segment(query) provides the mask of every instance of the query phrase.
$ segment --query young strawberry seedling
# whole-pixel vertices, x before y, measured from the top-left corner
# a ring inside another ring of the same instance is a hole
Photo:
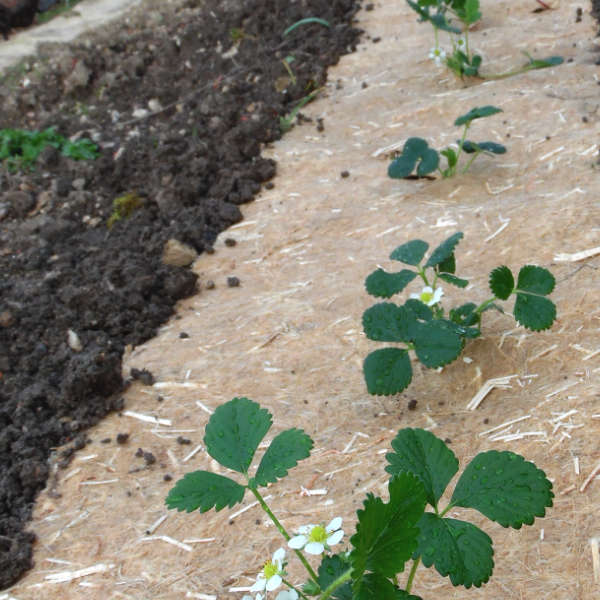
[[[440,301],[443,295],[440,281],[462,288],[468,286],[468,281],[456,276],[455,248],[464,235],[458,231],[434,250],[425,262],[424,257],[429,245],[423,240],[413,240],[398,247],[390,254],[390,258],[414,267],[391,273],[379,268],[367,277],[365,284],[368,293],[379,298],[389,298],[402,291],[419,276],[425,285],[420,293],[414,294],[402,305],[387,302],[377,303],[363,313],[363,326],[366,336],[374,341],[399,343],[402,347],[388,347],[371,352],[364,361],[363,370],[368,392],[374,395],[394,395],[406,389],[412,380],[412,370],[409,351],[414,351],[418,360],[428,368],[440,368],[457,359],[468,340],[480,336],[481,314],[492,308],[504,312],[497,302],[515,296],[513,315],[518,323],[533,331],[549,329],[556,318],[556,306],[546,296],[552,292],[556,281],[549,271],[539,266],[527,265],[520,269],[516,284],[511,270],[503,265],[490,272],[489,281],[492,297],[479,304],[468,302],[451,309],[446,313]]]
[[[554,56],[544,59],[533,60],[529,56],[529,61],[525,66],[502,74],[490,75],[482,75],[479,70],[483,59],[479,54],[473,53],[469,43],[469,29],[482,18],[479,0],[407,0],[408,5],[419,15],[422,22],[428,22],[434,27],[435,45],[429,55],[439,66],[442,62],[459,77],[479,77],[485,79],[496,79],[510,77],[534,69],[540,69],[560,65],[563,61],[562,57]],[[449,34],[452,51],[448,56],[439,43],[439,31],[443,31]],[[458,27],[454,25],[456,21],[460,22]]]
[[[457,142],[457,151],[450,147],[439,152],[429,147],[424,139],[416,137],[409,138],[405,143],[401,154],[394,159],[388,168],[388,175],[393,178],[405,178],[410,177],[415,169],[417,177],[424,177],[437,170],[445,178],[454,176],[457,171],[459,158],[462,152],[473,155],[461,171],[466,173],[476,158],[481,154],[494,155],[506,153],[506,146],[493,142],[475,142],[466,139],[469,128],[474,120],[503,112],[498,108],[491,105],[473,108],[467,113],[457,118],[454,123],[455,126],[464,126],[462,137]],[[446,158],[448,166],[444,169],[440,169],[440,154]]]
[[[350,548],[335,554],[332,548],[343,540],[342,517],[337,516],[327,524],[313,524],[300,527],[296,535],[291,535],[277,518],[259,490],[288,475],[288,471],[310,455],[314,442],[303,430],[291,428],[273,437],[254,472],[251,467],[256,451],[272,424],[272,414],[247,398],[235,398],[214,410],[205,429],[204,443],[208,454],[221,465],[237,473],[236,479],[208,471],[197,471],[184,475],[169,492],[165,502],[169,508],[187,512],[217,510],[241,503],[249,490],[307,571],[308,579],[303,585],[293,584],[288,577],[285,547],[279,548],[266,563],[249,590],[256,596],[245,595],[241,600],[265,600],[282,585],[288,588],[278,592],[274,600],[295,600],[312,596],[322,600],[422,600],[411,593],[418,565],[433,566],[455,586],[479,587],[491,578],[494,565],[492,540],[484,531],[470,522],[444,516],[455,507],[471,508],[504,527],[520,529],[523,524],[530,525],[553,504],[552,484],[543,471],[514,452],[492,450],[477,454],[459,477],[449,502],[444,508],[439,505],[442,494],[459,469],[459,461],[443,441],[428,431],[408,428],[399,430],[391,444],[393,452],[386,454],[389,498],[387,502],[369,493],[357,513],[356,532],[349,538]],[[399,578],[411,558],[413,562],[404,584],[400,584]],[[307,559],[321,556],[320,565],[315,569]]]

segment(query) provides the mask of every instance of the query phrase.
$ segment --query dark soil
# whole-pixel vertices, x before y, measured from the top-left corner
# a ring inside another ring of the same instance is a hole
[[[211,251],[217,234],[243,218],[238,205],[248,202],[275,173],[275,163],[260,156],[261,146],[281,136],[279,117],[288,115],[299,99],[324,84],[327,67],[354,48],[360,32],[351,25],[358,6],[356,0],[187,0],[168,6],[149,0],[139,14],[75,44],[45,49],[38,58],[0,80],[0,128],[44,129],[54,125],[63,136],[91,137],[102,151],[93,162],[72,161],[50,148],[41,153],[33,170],[22,173],[0,172],[0,589],[11,585],[30,567],[34,534],[25,530],[35,499],[55,465],[66,467],[74,450],[86,444],[85,429],[122,404],[121,358],[126,345],[135,346],[150,338],[173,312],[174,303],[204,287],[188,268],[169,266],[161,261],[166,241],[177,240],[200,252]],[[131,215],[107,227],[115,199],[129,194],[138,205]],[[283,39],[284,28],[310,15],[328,20],[332,28],[316,24],[303,25]],[[296,82],[292,84],[281,61],[290,55]],[[57,454],[55,448],[68,442],[71,446]]]

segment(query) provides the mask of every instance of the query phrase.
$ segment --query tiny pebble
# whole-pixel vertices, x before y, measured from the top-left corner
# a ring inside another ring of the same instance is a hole
[[[180,332],[179,337],[181,339],[186,339],[190,337],[188,333],[184,332]]]
[[[118,433],[116,437],[116,440],[118,444],[126,444],[129,439],[129,433]]]
[[[275,184],[271,181],[270,181],[265,184],[265,189],[270,190],[274,188],[275,186]]]
[[[411,410],[411,411],[416,409],[417,405],[417,400],[415,399],[413,399],[408,402],[408,409]]]
[[[345,170],[341,172],[340,175],[343,178],[348,178],[350,175],[349,171]]]
[[[237,242],[235,239],[231,238],[226,238],[224,242],[226,246],[231,247],[236,246]]]
[[[105,444],[107,444],[111,442],[112,440],[110,437],[109,438],[105,438],[100,441],[100,443]]]
[[[166,482],[168,482],[172,480],[173,479],[172,475],[168,474],[166,474],[163,476],[163,480]]]
[[[215,284],[213,280],[207,280],[205,284],[205,288],[208,289],[213,289],[215,288]]]
[[[189,445],[191,444],[191,440],[182,436],[178,436],[176,442],[182,445]]]
[[[237,276],[227,277],[227,285],[230,287],[238,287],[240,284],[240,280]]]

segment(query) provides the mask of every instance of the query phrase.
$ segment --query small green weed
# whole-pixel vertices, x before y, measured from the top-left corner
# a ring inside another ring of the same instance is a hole
[[[409,138],[406,142],[400,155],[393,160],[388,169],[388,175],[393,178],[409,178],[415,169],[417,177],[424,177],[436,170],[445,178],[455,176],[458,166],[458,161],[462,152],[473,155],[463,169],[461,173],[466,173],[475,159],[481,154],[494,155],[506,153],[506,146],[493,142],[474,142],[466,139],[467,133],[473,121],[477,119],[490,116],[502,112],[499,108],[490,105],[473,108],[467,113],[457,118],[454,123],[455,126],[464,126],[462,137],[457,142],[458,150],[449,147],[439,152],[429,147],[424,139],[416,137]],[[447,168],[441,169],[439,165],[441,153],[447,160]]]
[[[375,304],[363,313],[363,327],[367,338],[375,341],[400,343],[403,347],[389,347],[371,352],[364,361],[363,370],[368,392],[375,395],[394,395],[406,389],[412,380],[412,370],[409,351],[414,351],[418,360],[427,368],[439,368],[457,359],[468,340],[480,336],[482,312],[492,309],[504,312],[497,302],[514,296],[516,300],[513,309],[515,321],[534,332],[549,329],[556,318],[556,305],[546,297],[554,290],[555,279],[549,271],[539,266],[527,265],[520,269],[516,284],[511,270],[504,265],[490,272],[489,285],[493,296],[479,305],[468,302],[449,310],[447,316],[440,302],[443,294],[439,281],[462,288],[468,286],[468,281],[456,276],[455,248],[464,234],[458,231],[437,247],[424,263],[424,256],[430,246],[426,241],[413,240],[398,247],[390,254],[390,259],[415,267],[391,273],[379,268],[368,276],[365,282],[366,291],[373,296],[387,299],[404,290],[418,276],[425,286],[420,293],[414,294],[402,305],[386,302]]]
[[[72,142],[57,132],[55,128],[51,127],[43,131],[28,131],[20,129],[0,129],[0,161],[10,170],[17,170],[24,167],[31,168],[42,150],[48,146],[54,147],[67,157],[76,160],[94,160],[98,155],[98,147],[90,140],[85,138]]]
[[[337,516],[328,523],[302,526],[296,535],[291,535],[273,513],[259,490],[282,479],[299,461],[308,457],[315,443],[303,430],[294,428],[283,431],[273,438],[251,477],[250,470],[256,451],[272,424],[272,414],[247,398],[235,398],[214,410],[205,429],[204,443],[208,454],[222,466],[241,475],[243,483],[211,471],[197,471],[186,474],[169,492],[165,502],[170,509],[205,512],[213,508],[217,511],[241,503],[247,490],[253,495],[307,571],[308,579],[303,585],[294,585],[288,578],[285,548],[279,548],[267,562],[250,589],[256,596],[245,595],[242,600],[263,599],[283,584],[288,588],[278,593],[274,600],[294,600],[314,596],[321,600],[422,600],[411,593],[418,565],[433,566],[455,586],[479,587],[490,579],[494,568],[492,539],[481,529],[468,521],[445,517],[455,506],[473,509],[504,527],[520,529],[523,524],[532,525],[553,503],[552,484],[541,469],[514,452],[493,450],[479,453],[466,467],[457,482],[448,504],[443,508],[438,504],[446,488],[459,469],[459,461],[442,440],[422,429],[400,429],[391,444],[392,452],[386,454],[389,496],[388,501],[369,493],[357,513],[358,521],[348,550],[336,553],[331,549],[343,540],[342,517]],[[403,586],[398,577],[411,559],[412,565]],[[314,570],[306,556],[322,556],[320,566]]]
[[[117,221],[128,218],[132,215],[135,210],[142,206],[143,202],[139,195],[135,192],[129,192],[124,195],[113,200],[113,212],[107,222],[107,226],[110,230]]]

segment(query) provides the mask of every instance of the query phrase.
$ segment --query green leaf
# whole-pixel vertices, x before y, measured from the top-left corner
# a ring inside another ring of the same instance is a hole
[[[529,60],[528,66],[532,69],[541,69],[560,65],[564,62],[564,58],[556,55],[541,59],[535,59],[530,55],[526,52],[523,52]]]
[[[439,163],[439,157],[438,152],[428,147],[427,141],[421,138],[413,137],[407,140],[404,145],[401,156],[394,159],[388,168],[388,175],[393,178],[402,178],[410,176],[417,165],[417,176],[422,177],[436,169]]]
[[[365,282],[365,285],[368,293],[376,297],[388,298],[401,291],[411,282],[416,278],[417,273],[410,270],[404,269],[397,273],[389,273],[384,270],[379,268],[368,276]]]
[[[208,453],[218,462],[222,465],[240,473],[247,473],[257,447],[271,426],[272,422],[272,415],[265,409],[261,409],[260,405],[247,398],[243,397],[234,399],[218,407],[211,416],[205,430],[204,442]]]
[[[467,124],[476,119],[487,117],[503,111],[495,106],[488,105],[481,107],[476,107],[472,109],[467,113],[457,118],[454,123],[455,126],[459,126]]]
[[[444,442],[431,433],[422,429],[405,428],[398,431],[396,436],[391,443],[394,452],[386,454],[386,459],[389,463],[385,470],[392,475],[396,475],[404,471],[412,473],[419,479],[424,487],[427,502],[435,508],[449,482],[458,470],[458,460],[452,451],[448,448]]]
[[[262,458],[254,478],[254,483],[259,486],[265,486],[269,483],[273,483],[287,475],[289,469],[295,467],[300,460],[308,457],[313,446],[313,441],[303,430],[292,428],[278,434],[272,441]]]
[[[412,377],[412,369],[407,350],[395,348],[384,348],[370,353],[366,358],[363,365],[363,370],[368,392],[373,395],[392,395],[400,392],[407,388],[411,381]]]
[[[472,339],[480,336],[481,334],[480,330],[475,327],[468,327],[459,324],[454,321],[449,320],[445,320],[445,323],[458,335],[462,338],[467,338]]]
[[[463,32],[460,29],[451,25],[445,17],[445,15],[438,13],[430,16],[428,20],[438,29],[450,33],[459,34]]]
[[[438,277],[449,284],[454,285],[460,288],[464,288],[469,284],[468,280],[459,278],[454,275],[447,273],[438,273]]]
[[[337,579],[345,573],[351,566],[349,560],[342,555],[325,556],[318,569],[318,581],[321,590],[324,590]],[[335,590],[331,596],[332,600],[352,600],[352,590],[351,583],[347,582]]]
[[[507,151],[506,147],[501,144],[493,142],[479,142],[477,143],[469,140],[465,140],[462,144],[463,152],[471,154],[477,152],[488,152],[494,154],[503,154]],[[456,142],[460,144],[460,139]]]
[[[546,477],[545,473],[519,455],[508,451],[500,451],[491,450],[477,455],[469,464],[458,481],[451,500],[452,505],[476,509],[490,519],[497,522],[504,527],[520,528],[523,523],[531,525],[536,517],[544,517],[546,507],[552,507],[552,484]]]
[[[438,168],[439,162],[439,155],[437,151],[433,149],[429,148],[422,154],[420,163],[417,165],[417,176],[422,177],[434,171]]]
[[[446,157],[449,169],[450,168],[452,168],[456,166],[457,162],[457,155],[455,151],[451,148],[447,148],[445,149],[440,151],[440,154]]]
[[[426,501],[423,485],[415,475],[405,472],[392,476],[388,483],[389,503],[384,503],[381,498],[368,494],[362,508],[357,511],[358,521],[355,534],[350,538],[353,549],[351,553],[353,589],[359,589],[361,580],[366,570],[388,577],[392,577],[403,571],[405,563],[412,555],[416,548],[418,531],[415,525],[422,516]]]
[[[473,303],[467,303],[450,310],[449,315],[450,320],[455,323],[462,326],[468,326],[479,325],[481,318],[480,314],[475,312],[477,305]]]
[[[378,303],[366,310],[363,314],[363,326],[366,336],[370,339],[376,341],[399,342],[405,342],[410,341],[409,329],[415,320],[412,314],[405,308],[392,303]]]
[[[298,27],[305,24],[316,23],[325,26],[329,28],[331,27],[328,21],[320,18],[314,17],[308,17],[298,21],[285,29],[282,35],[284,37],[286,36]]]
[[[461,17],[461,19],[466,25],[470,25],[474,23],[480,19],[482,15],[479,9],[479,0],[466,0],[464,7],[464,13]]]
[[[353,600],[421,600],[421,598],[410,594],[404,590],[399,589],[388,579],[382,575],[377,573],[367,573],[359,583],[358,588],[353,596]]]
[[[430,307],[420,300],[413,298],[407,300],[403,306],[407,309],[414,315],[415,319],[418,319],[422,321],[431,321],[433,318],[433,313]]]
[[[453,586],[463,585],[467,588],[473,586],[478,587],[487,582],[492,574],[494,566],[492,540],[488,535],[474,525],[464,521],[440,517],[431,513],[425,513],[418,524],[420,530],[417,553],[421,556],[422,562],[427,568],[433,564],[438,572],[444,577],[449,575]]]
[[[461,338],[455,331],[453,327],[440,318],[420,325],[416,331],[416,335],[414,339],[415,351],[418,358],[426,367],[435,368],[444,366],[455,360],[459,355],[463,347],[463,342]]]
[[[526,265],[520,269],[517,282],[517,290],[523,291],[544,296],[550,294],[553,290],[555,286],[555,278],[547,269],[532,265]]]
[[[506,300],[514,290],[514,278],[510,269],[506,266],[501,266],[496,268],[490,273],[489,280],[489,287],[493,294],[499,299]]]
[[[226,477],[215,473],[204,471],[196,471],[187,474],[175,484],[169,492],[165,502],[169,509],[175,509],[182,511],[190,512],[199,509],[202,514],[214,507],[217,512],[226,506],[232,507],[243,500],[245,487]]]
[[[455,248],[459,242],[465,235],[461,232],[457,232],[447,239],[435,249],[425,264],[425,268],[429,267],[433,267],[447,260],[454,252]]]
[[[552,301],[544,297],[517,292],[517,297],[513,311],[515,319],[523,326],[533,331],[541,331],[550,328],[556,318],[556,307]]]
[[[456,262],[454,252],[448,258],[441,262],[436,265],[435,268],[436,273],[445,272],[445,273],[454,274],[456,269]]]
[[[408,242],[396,248],[390,255],[390,259],[398,261],[414,266],[418,265],[423,258],[429,246],[428,242],[416,239]]]

